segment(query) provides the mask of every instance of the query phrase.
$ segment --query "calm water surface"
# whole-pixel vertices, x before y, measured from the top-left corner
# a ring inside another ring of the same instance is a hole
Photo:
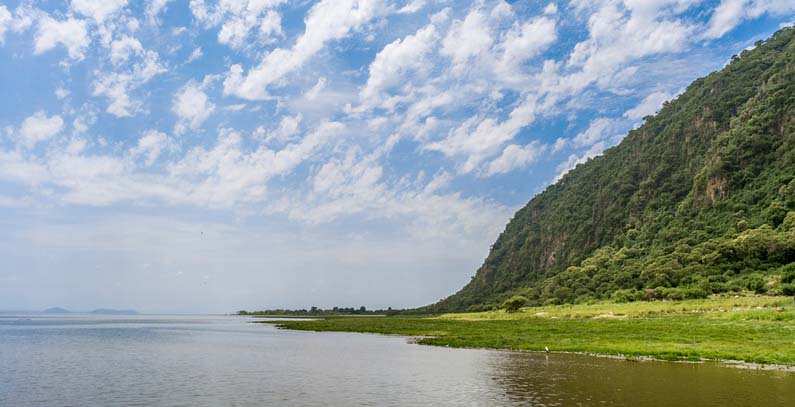
[[[71,315],[66,317],[22,316],[0,316],[0,406],[438,406],[795,406],[795,374],[740,370],[717,366],[643,362],[639,363],[571,355],[520,354],[504,352],[437,348],[410,344],[402,337],[339,333],[314,333],[277,330],[271,326],[249,323],[245,317],[190,317],[140,316],[108,317]]]

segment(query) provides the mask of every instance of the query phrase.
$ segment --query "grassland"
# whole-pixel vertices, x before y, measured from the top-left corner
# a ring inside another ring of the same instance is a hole
[[[357,318],[335,317],[308,321],[273,321],[281,328],[300,330],[358,332],[415,336],[421,344],[453,347],[540,351],[547,347],[552,351],[589,353],[633,358],[646,357],[667,360],[734,360],[760,364],[795,365],[795,308],[792,297],[725,297],[701,300],[644,302],[620,304],[608,303],[525,308],[515,313],[500,311],[415,317],[361,317]]]

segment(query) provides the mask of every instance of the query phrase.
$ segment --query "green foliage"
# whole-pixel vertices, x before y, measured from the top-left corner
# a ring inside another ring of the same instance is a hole
[[[437,317],[333,317],[314,320],[273,322],[284,328],[317,331],[339,331],[410,335],[420,337],[419,342],[427,345],[525,350],[542,350],[548,347],[554,351],[567,351],[632,356],[649,356],[670,360],[732,359],[758,363],[795,365],[792,324],[795,318],[792,302],[789,298],[748,297],[736,299],[730,297],[719,299],[622,304],[567,305],[530,309],[512,313],[490,312],[475,314],[450,314]]]
[[[700,298],[714,293],[752,291],[759,293],[782,289],[777,282],[781,267],[795,262],[795,29],[785,28],[753,50],[744,52],[724,69],[692,82],[687,90],[604,154],[576,167],[517,212],[492,247],[490,253],[470,283],[459,292],[422,311],[464,311],[473,306],[500,303],[514,295],[525,295],[529,305],[579,303],[611,299],[618,301],[657,300],[673,298]]]
[[[503,303],[503,308],[508,312],[514,312],[519,311],[522,307],[526,305],[528,301],[526,297],[517,295],[510,298]]]

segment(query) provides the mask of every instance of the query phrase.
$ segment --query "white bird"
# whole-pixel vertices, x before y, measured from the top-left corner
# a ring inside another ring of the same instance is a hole
[[[546,345],[545,348],[544,347],[546,353],[549,353],[550,351],[548,347]]]

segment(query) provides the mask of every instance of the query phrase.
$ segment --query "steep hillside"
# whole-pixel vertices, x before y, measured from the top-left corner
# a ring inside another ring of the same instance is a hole
[[[425,309],[433,311],[455,311],[488,308],[515,294],[525,295],[533,304],[566,303],[610,298],[626,301],[639,299],[703,297],[711,293],[749,290],[774,293],[791,292],[795,278],[795,70],[795,29],[780,30],[769,40],[739,55],[724,69],[692,83],[687,90],[604,154],[578,166],[518,211],[492,247],[490,253],[469,284],[455,294]]]

